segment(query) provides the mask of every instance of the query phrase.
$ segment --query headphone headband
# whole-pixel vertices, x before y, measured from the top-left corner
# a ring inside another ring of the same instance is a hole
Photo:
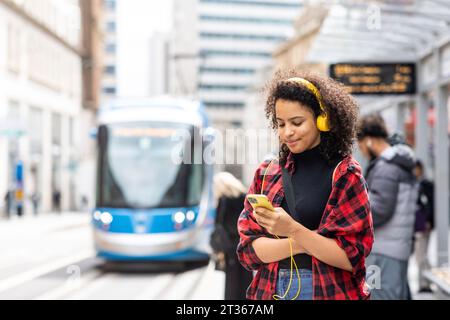
[[[314,84],[307,80],[303,78],[298,77],[294,77],[286,80],[288,82],[293,82],[304,86],[312,93],[313,93],[317,100],[322,111],[323,112],[325,112],[324,103],[323,105],[322,97],[319,90],[318,89]]]
[[[293,82],[304,86],[312,93],[313,93],[317,100],[319,104],[322,114],[317,117],[317,127],[320,131],[325,132],[326,132],[330,131],[330,127],[327,114],[325,110],[324,105],[321,94],[317,87],[312,83],[304,78],[295,77],[287,80],[289,82]]]

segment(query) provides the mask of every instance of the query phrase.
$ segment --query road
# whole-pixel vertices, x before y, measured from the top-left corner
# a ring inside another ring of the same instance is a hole
[[[160,263],[127,265],[106,263],[95,256],[92,244],[92,237],[88,214],[80,213],[66,213],[62,214],[47,214],[37,218],[31,217],[0,222],[0,300],[24,299],[29,300],[45,300],[49,299],[60,300],[111,300],[118,299],[141,300],[163,300],[167,299],[180,300],[223,300],[224,282],[224,273],[214,270],[214,264],[191,263],[187,265]]]

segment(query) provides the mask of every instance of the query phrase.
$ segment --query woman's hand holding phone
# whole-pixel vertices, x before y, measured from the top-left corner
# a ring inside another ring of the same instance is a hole
[[[257,207],[254,211],[254,215],[256,220],[258,224],[265,228],[271,234],[283,237],[289,237],[293,235],[300,225],[300,224],[293,219],[283,208],[279,207],[275,207],[273,211],[267,209],[262,207]]]

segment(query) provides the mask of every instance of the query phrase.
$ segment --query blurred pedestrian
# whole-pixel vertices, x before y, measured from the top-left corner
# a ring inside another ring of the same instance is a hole
[[[279,156],[263,162],[256,171],[248,194],[265,194],[275,210],[258,207],[253,209],[249,201],[245,201],[245,208],[240,216],[238,226],[241,239],[237,250],[240,261],[247,269],[257,271],[247,294],[248,299],[267,300],[336,300],[340,299],[365,300],[370,297],[365,282],[365,259],[369,255],[373,241],[373,231],[367,189],[359,164],[352,156],[352,149],[355,136],[358,104],[335,80],[314,74],[293,70],[286,72],[278,72],[267,86],[267,98],[264,112],[280,141]]]
[[[88,211],[88,203],[89,205],[88,199],[86,195],[82,195],[81,200],[81,211]]]
[[[398,299],[405,300],[410,297],[407,275],[408,261],[412,248],[412,243],[414,228],[416,202],[418,189],[416,179],[413,173],[415,161],[412,149],[404,143],[398,143],[393,146],[389,144],[388,133],[383,118],[377,114],[372,114],[363,117],[360,121],[358,131],[358,144],[363,155],[370,161],[365,175],[369,189],[369,196],[374,226],[375,242],[371,253],[366,262],[371,271],[375,271],[373,267],[378,268],[380,277],[379,282],[380,286],[372,289],[371,299]]]
[[[61,210],[61,194],[59,190],[54,190],[53,193],[53,208],[56,212],[60,212]]]
[[[246,290],[252,280],[252,273],[243,268],[238,261],[236,254],[236,250],[239,240],[239,235],[237,229],[237,223],[239,215],[243,209],[246,189],[242,183],[230,173],[226,172],[222,172],[215,175],[214,180],[214,186],[217,203],[217,212],[214,231],[211,237],[211,246],[215,252],[218,269],[225,271],[225,300],[244,300],[246,297]]]
[[[415,225],[415,239],[414,254],[417,262],[419,273],[419,292],[421,293],[432,292],[429,281],[424,276],[424,272],[430,269],[430,265],[427,254],[428,254],[428,246],[431,232],[434,227],[434,183],[426,178],[424,172],[424,167],[421,161],[417,159],[414,172],[419,182],[419,192],[417,201],[417,205]]]
[[[5,213],[7,218],[10,218],[11,208],[12,210],[13,198],[13,191],[10,189],[8,189],[4,197],[5,209]]]
[[[23,216],[24,212],[24,192],[22,187],[18,188],[17,187],[14,193],[14,198],[17,216],[20,218]]]
[[[31,200],[33,208],[34,215],[37,216],[39,212],[40,195],[36,190],[31,196]]]

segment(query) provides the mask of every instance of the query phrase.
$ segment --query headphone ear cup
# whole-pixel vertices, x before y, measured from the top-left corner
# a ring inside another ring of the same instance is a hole
[[[328,120],[327,116],[322,114],[317,117],[317,127],[319,131],[326,132],[330,131],[329,123]]]

